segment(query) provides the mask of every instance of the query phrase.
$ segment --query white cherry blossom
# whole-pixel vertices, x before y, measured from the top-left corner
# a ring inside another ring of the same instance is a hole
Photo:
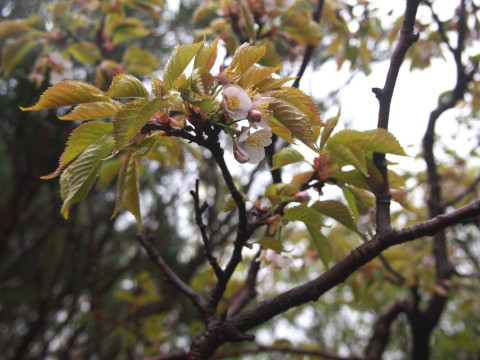
[[[234,155],[237,161],[241,163],[247,162],[255,165],[265,157],[265,147],[271,144],[272,142],[271,138],[272,134],[270,130],[264,129],[251,133],[249,127],[242,127],[237,139],[237,142],[234,147]]]
[[[257,261],[261,263],[262,266],[271,266],[275,268],[280,269],[291,267],[293,264],[293,260],[289,257],[273,250],[263,248]]]
[[[246,91],[241,87],[237,85],[233,84],[229,84],[224,86],[222,93],[223,99],[221,105],[231,119],[236,120],[242,120],[247,118],[249,110],[252,108],[252,101]]]

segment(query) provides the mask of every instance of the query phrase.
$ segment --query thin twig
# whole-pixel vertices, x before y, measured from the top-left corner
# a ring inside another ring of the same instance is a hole
[[[210,240],[206,230],[206,227],[203,221],[202,216],[204,212],[208,207],[208,205],[206,202],[202,205],[200,205],[199,192],[199,181],[197,178],[195,185],[195,190],[190,192],[194,200],[195,212],[195,219],[196,223],[200,230],[205,250],[205,255],[213,269],[218,279],[219,279],[223,276],[223,272],[218,263],[216,258],[212,254],[210,246]]]
[[[137,237],[138,240],[145,249],[150,257],[157,266],[162,272],[170,283],[171,283],[179,290],[188,297],[204,316],[206,318],[211,315],[211,311],[209,308],[207,303],[204,298],[190,287],[181,279],[177,275],[167,264],[163,259],[161,255],[151,241],[151,240],[142,234],[138,234]]]

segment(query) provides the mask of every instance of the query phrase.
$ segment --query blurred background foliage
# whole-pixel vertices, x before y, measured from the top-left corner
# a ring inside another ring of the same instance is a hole
[[[75,206],[68,222],[60,216],[61,201],[57,182],[39,179],[54,170],[74,122],[58,120],[56,111],[21,112],[18,107],[32,105],[49,85],[64,78],[80,79],[106,89],[115,73],[125,72],[148,77],[163,67],[175,45],[201,38],[221,38],[227,59],[242,42],[251,40],[268,44],[264,65],[275,65],[281,60],[285,62],[282,75],[294,76],[306,52],[313,51],[311,65],[316,71],[334,60],[339,69],[349,67],[351,75],[370,72],[373,65],[388,58],[401,24],[394,13],[381,13],[367,1],[326,1],[319,26],[314,2],[304,1],[291,11],[278,5],[274,9],[254,8],[258,2],[212,1],[113,0],[27,1],[3,0],[1,9],[0,36],[1,61],[0,66],[0,257],[0,359],[135,359],[186,346],[203,324],[192,304],[165,282],[135,241],[135,225],[127,214],[110,220],[115,200],[113,175],[120,163],[106,162],[94,193]],[[443,291],[435,285],[430,243],[421,241],[393,248],[385,253],[384,259],[371,262],[316,304],[303,305],[257,330],[259,341],[325,348],[347,355],[361,353],[367,344],[375,320],[392,301],[408,296],[412,285],[424,295]],[[194,224],[192,201],[188,194],[198,177],[201,181],[201,196],[211,205],[205,216],[219,260],[231,242],[234,226],[232,212],[222,212],[227,192],[213,161],[196,148],[172,140],[159,147],[152,161],[143,165],[145,227],[173,269],[194,288],[208,290],[212,280]],[[474,359],[478,351],[480,308],[478,301],[478,224],[467,224],[449,232],[451,257],[462,266],[452,288],[451,301],[434,336],[434,359]],[[316,275],[324,268],[304,229],[297,229],[286,235],[285,247],[293,250],[295,266],[288,270],[261,270],[257,283],[260,300]],[[427,68],[433,59],[445,57],[441,36],[427,20],[418,24],[425,35],[409,54],[411,68]],[[444,149],[450,156],[444,164],[445,184],[460,193],[476,181],[478,171],[467,167],[452,149]],[[259,188],[273,181],[266,164],[236,173],[245,193],[255,199]],[[406,358],[410,339],[406,318],[399,317],[393,328],[387,353],[390,360]],[[362,239],[336,224],[332,229],[334,262],[349,253]],[[398,197],[403,206],[393,216],[403,227],[425,219],[425,202],[409,205]],[[474,79],[463,106],[470,109],[469,115],[457,119],[467,124],[478,111],[478,78]],[[233,298],[250,267],[247,260],[230,283],[227,295]],[[471,9],[473,25],[469,25],[470,44],[479,36],[478,9]],[[332,89],[329,97],[317,100],[320,109],[327,109],[338,102],[338,89]],[[410,189],[425,184],[422,175],[404,172]],[[400,284],[385,265],[385,260],[406,279]],[[255,358],[289,359],[289,354],[273,353]],[[460,205],[479,195],[474,190],[454,205]],[[454,29],[455,16],[444,20],[447,30]],[[235,348],[222,347],[225,357]],[[246,258],[254,258],[253,249]]]

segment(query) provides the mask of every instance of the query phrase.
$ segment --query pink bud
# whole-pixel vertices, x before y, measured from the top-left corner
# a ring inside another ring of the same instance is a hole
[[[241,151],[236,145],[234,145],[233,152],[233,154],[236,160],[240,163],[245,163],[249,161],[249,157],[246,153]]]
[[[256,109],[253,109],[248,112],[248,120],[249,120],[253,122],[257,122],[257,123],[261,121],[262,119],[262,115],[261,111]]]
[[[310,197],[307,191],[299,191],[301,192],[297,192],[293,197],[294,199],[299,201],[300,202],[304,202],[309,200],[310,198]]]

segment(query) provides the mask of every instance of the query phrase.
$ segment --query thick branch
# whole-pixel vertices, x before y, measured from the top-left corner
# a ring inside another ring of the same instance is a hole
[[[177,275],[166,263],[161,256],[159,252],[148,238],[142,234],[138,234],[137,237],[138,240],[145,249],[150,257],[153,261],[166,277],[168,281],[172,283],[175,287],[192,300],[193,304],[199,309],[202,314],[206,318],[211,315],[211,311],[209,310],[208,305],[204,298],[200,294],[196,292],[180,279]]]
[[[397,231],[393,231],[377,235],[368,242],[363,244],[355,249],[341,261],[326,272],[315,279],[269,299],[264,300],[255,306],[236,316],[230,320],[241,330],[246,331],[264,323],[275,316],[290,309],[310,301],[315,301],[326,292],[345,280],[350,275],[389,247],[407,242],[425,236],[430,236],[443,229],[480,214],[480,200],[445,215],[441,215],[422,223]]]
[[[400,33],[400,37],[393,53],[383,89],[373,89],[379,101],[378,128],[388,129],[389,116],[392,97],[399,71],[408,50],[413,43],[418,39],[418,35],[414,35],[414,27],[416,15],[420,0],[408,0]],[[375,153],[373,159],[382,176],[383,181],[381,187],[375,191],[377,210],[377,232],[381,233],[390,230],[390,202],[391,198],[388,181],[387,165],[385,155],[381,153]]]

